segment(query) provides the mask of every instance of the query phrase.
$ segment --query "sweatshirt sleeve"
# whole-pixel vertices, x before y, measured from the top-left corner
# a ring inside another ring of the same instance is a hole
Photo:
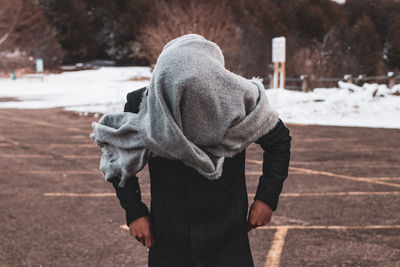
[[[259,183],[257,189],[254,200],[260,200],[268,204],[274,212],[277,208],[278,202],[280,193],[281,193],[284,180],[287,178],[290,158],[291,137],[289,129],[284,124],[280,118],[279,121],[273,129],[265,135],[258,139],[255,143],[259,144],[264,151],[263,154],[263,159],[262,174],[259,179]]]
[[[137,219],[144,216],[149,216],[149,211],[147,207],[141,200],[141,194],[140,187],[138,181],[138,177],[134,176],[129,178],[126,183],[124,187],[118,187],[119,179],[114,179],[112,182],[121,205],[124,209],[126,213],[126,222],[128,226],[132,222]],[[145,89],[143,88],[132,92],[127,95],[127,101],[124,108],[124,112],[138,113],[140,103],[142,99],[142,95]]]

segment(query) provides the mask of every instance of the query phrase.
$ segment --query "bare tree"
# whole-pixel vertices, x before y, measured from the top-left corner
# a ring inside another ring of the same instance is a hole
[[[38,24],[41,24],[41,16],[40,12],[36,12],[31,1],[27,0],[0,0],[0,5],[2,8],[0,11],[0,45],[4,45],[8,39],[11,43],[12,41],[18,39],[17,35],[25,32],[26,31],[33,31],[37,29]]]
[[[17,3],[14,5],[12,1],[2,0],[0,0],[0,4],[2,8],[0,10],[0,46],[7,40],[16,27],[19,12],[16,12],[15,7],[19,4]],[[21,9],[21,7],[20,7],[16,9]]]
[[[235,19],[225,0],[215,3],[208,1],[203,2],[195,1],[181,2],[177,0],[167,2],[164,0],[156,3],[151,17],[145,24],[138,39],[142,43],[145,48],[145,52],[154,64],[157,57],[166,43],[172,39],[188,33],[197,33],[212,41],[216,42],[221,48],[227,58],[240,47],[240,43],[239,30],[235,23]],[[229,66],[229,59],[226,61]]]
[[[26,68],[27,58],[31,56],[36,57],[41,57],[45,59],[47,68],[58,64],[59,59],[62,55],[62,50],[58,42],[55,37],[55,31],[48,23],[43,13],[37,5],[30,0],[0,0],[0,6],[2,7],[0,11],[0,51],[20,51],[22,55],[7,59],[13,68],[20,67],[21,63]],[[3,58],[2,61],[7,60]]]

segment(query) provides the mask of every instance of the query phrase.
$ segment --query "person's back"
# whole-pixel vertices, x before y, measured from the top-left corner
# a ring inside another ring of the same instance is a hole
[[[262,85],[258,82],[249,81],[224,69],[222,54],[215,45],[198,36],[190,35],[175,40],[166,45],[164,57],[160,55],[150,85],[140,90],[128,94],[124,114],[106,115],[95,125],[92,137],[104,150],[101,166],[107,180],[112,182],[126,214],[127,224],[132,235],[149,248],[149,266],[253,266],[247,231],[270,221],[272,211],[276,209],[283,182],[287,176],[290,154],[290,138],[289,131],[268,104]],[[245,148],[252,142],[259,143],[264,150],[263,174],[260,178],[256,193],[247,219],[248,202],[245,179]],[[150,213],[141,200],[136,174],[148,162],[151,184],[151,204]],[[191,47],[185,55],[174,49]],[[201,51],[199,57],[194,57],[192,46]]]

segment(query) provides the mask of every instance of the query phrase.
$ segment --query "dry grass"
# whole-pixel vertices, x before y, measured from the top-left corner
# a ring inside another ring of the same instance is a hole
[[[164,0],[156,3],[153,10],[154,15],[147,21],[142,29],[139,40],[142,42],[145,48],[145,53],[151,60],[154,64],[157,58],[165,44],[171,40],[185,34],[194,33],[201,35],[219,45],[225,55],[238,49],[240,45],[239,29],[235,23],[235,19],[225,0],[214,4],[207,2],[195,2],[191,1],[186,4],[176,0],[169,4]]]

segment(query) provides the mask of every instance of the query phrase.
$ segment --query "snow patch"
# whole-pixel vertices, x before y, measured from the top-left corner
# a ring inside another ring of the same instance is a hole
[[[362,86],[357,86],[353,84],[342,82],[338,83],[339,88],[317,88],[312,92],[305,93],[280,89],[272,89],[265,91],[271,104],[278,112],[283,121],[287,122],[298,123],[324,125],[347,126],[370,127],[395,128],[400,128],[400,96],[393,95],[400,92],[400,85],[397,85],[390,89],[386,85],[378,84],[369,84],[367,83]]]
[[[126,99],[127,93],[147,85],[151,76],[150,67],[105,67],[95,70],[88,70],[72,72],[66,72],[59,74],[44,75],[44,79],[21,78],[14,81],[10,79],[0,79],[0,98],[8,101],[0,101],[0,108],[38,109],[60,107],[83,114],[90,112],[97,113],[107,113],[122,112]],[[266,91],[271,106],[277,110],[284,122],[326,125],[400,128],[400,95],[400,84],[390,89],[385,85],[379,84],[365,84],[361,86],[343,82],[338,82],[338,88],[317,88],[312,92],[305,93],[283,89],[270,89]]]
[[[63,107],[67,110],[71,110],[84,113],[91,112],[107,113],[108,112],[122,112],[127,93],[145,86],[149,83],[142,78],[151,76],[150,68],[146,67],[106,67],[95,70],[88,70],[46,75],[42,79],[21,78],[14,81],[9,79],[0,79],[0,97],[15,97],[23,101],[0,102],[0,108],[42,109],[47,108]],[[140,77],[140,81],[134,81],[136,77]]]

